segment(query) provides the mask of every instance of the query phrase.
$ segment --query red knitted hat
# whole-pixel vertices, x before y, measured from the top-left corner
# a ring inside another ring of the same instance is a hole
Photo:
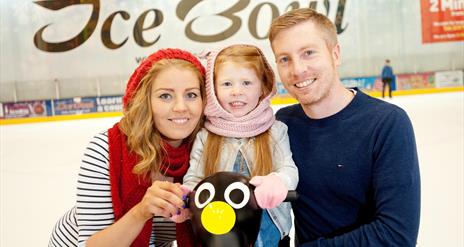
[[[205,77],[205,69],[198,59],[192,54],[190,52],[179,49],[168,48],[159,50],[143,60],[141,64],[137,68],[131,76],[127,84],[125,93],[123,97],[123,105],[125,109],[138,88],[139,84],[142,79],[148,72],[151,68],[153,64],[163,59],[180,59],[189,62],[195,66],[200,72]]]

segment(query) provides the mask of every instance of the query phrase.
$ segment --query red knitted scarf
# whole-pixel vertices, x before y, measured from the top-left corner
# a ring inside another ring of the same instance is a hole
[[[119,220],[126,213],[134,206],[141,201],[146,191],[152,184],[150,180],[132,173],[132,169],[137,164],[137,157],[135,153],[128,151],[126,143],[127,137],[121,132],[118,123],[108,130],[109,150],[109,169],[112,201],[114,212],[115,221]],[[173,147],[165,143],[164,147],[167,153],[166,157],[161,168],[161,173],[174,178],[175,181],[180,183],[189,166],[189,161],[190,145],[184,144],[177,148]],[[180,224],[176,224],[176,238],[179,246],[194,246],[194,241],[193,232],[189,221]],[[144,247],[148,246],[152,230],[152,219],[148,219],[141,232],[130,246],[137,247]]]

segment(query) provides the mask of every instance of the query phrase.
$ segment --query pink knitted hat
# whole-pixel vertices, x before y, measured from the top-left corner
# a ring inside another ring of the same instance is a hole
[[[190,52],[179,49],[168,48],[159,50],[148,57],[142,61],[142,62],[133,73],[128,81],[125,93],[123,97],[123,105],[125,109],[137,90],[140,82],[142,79],[148,72],[151,68],[153,64],[163,59],[180,59],[189,62],[195,66],[200,72],[204,77],[205,73],[205,69],[198,59],[192,54]]]
[[[207,102],[204,114],[206,117],[205,128],[214,133],[222,136],[240,138],[254,137],[264,132],[271,127],[275,120],[275,117],[272,109],[270,105],[270,100],[276,93],[275,79],[272,69],[261,50],[255,46],[239,44],[234,46],[240,46],[256,48],[263,58],[265,69],[271,72],[273,86],[271,92],[262,99],[254,110],[241,117],[235,117],[221,106],[217,98],[214,87],[214,69],[216,59],[219,53],[230,46],[224,48],[210,53],[208,57],[206,77],[206,92]]]

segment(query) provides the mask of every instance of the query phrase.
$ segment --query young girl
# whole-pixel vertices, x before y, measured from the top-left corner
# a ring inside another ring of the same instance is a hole
[[[234,45],[209,55],[206,79],[207,103],[205,110],[206,121],[205,126],[197,135],[192,149],[189,169],[184,177],[184,185],[190,189],[194,188],[198,182],[205,177],[220,171],[232,171],[241,173],[252,178],[250,182],[256,186],[255,194],[259,207],[266,209],[262,214],[261,227],[255,246],[277,246],[280,240],[288,234],[291,227],[290,203],[282,203],[288,190],[295,190],[298,180],[298,171],[292,159],[286,125],[281,122],[275,120],[269,101],[276,91],[273,73],[261,50],[256,47],[248,45]]]

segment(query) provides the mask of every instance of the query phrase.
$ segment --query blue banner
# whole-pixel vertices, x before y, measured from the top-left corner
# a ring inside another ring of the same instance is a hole
[[[345,78],[341,79],[342,84],[346,87],[357,87],[361,89],[369,90],[373,90],[374,88],[375,82],[377,78],[378,77],[357,77],[355,78]]]
[[[121,112],[122,110],[122,97],[123,96],[120,95],[116,96],[105,96],[97,98],[96,97],[97,108],[97,112]]]
[[[95,112],[97,111],[97,105],[96,98],[82,98],[78,97],[80,98],[63,99],[55,100],[53,101],[54,115],[68,115],[88,113]]]

